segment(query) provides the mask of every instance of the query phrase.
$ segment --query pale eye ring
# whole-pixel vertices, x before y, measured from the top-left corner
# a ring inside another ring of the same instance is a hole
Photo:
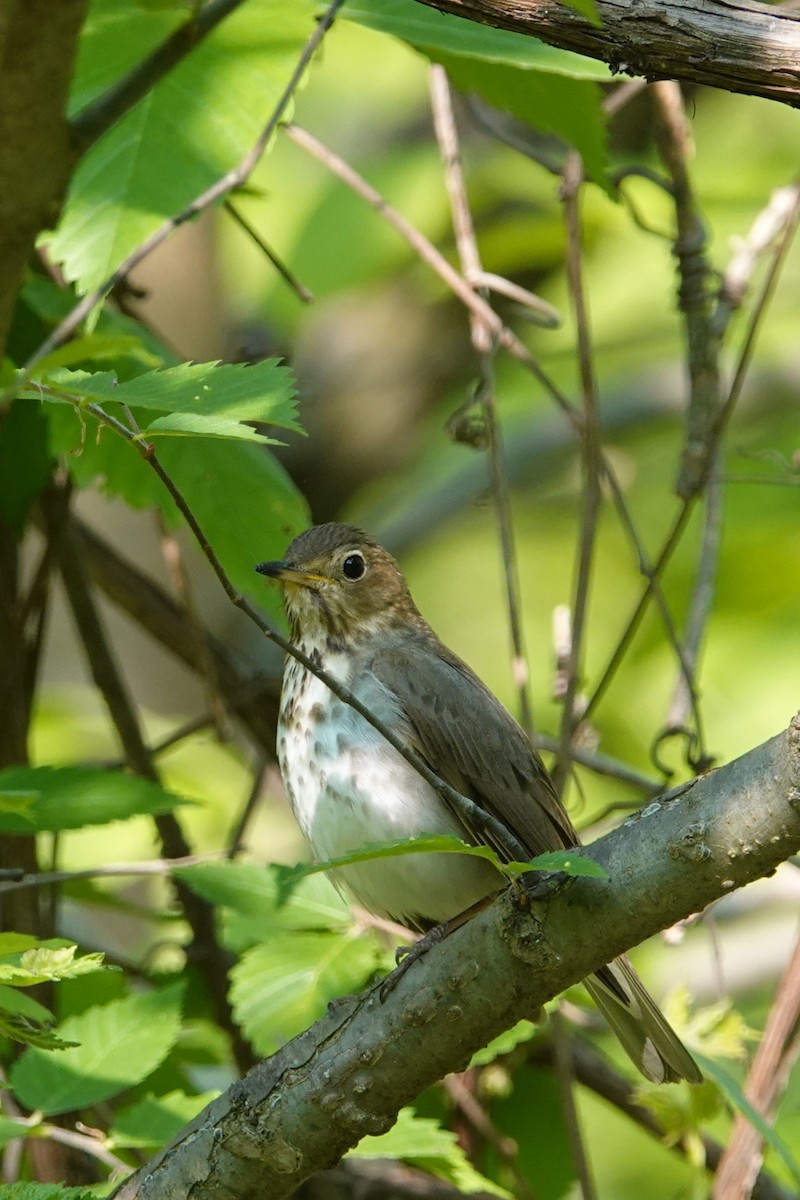
[[[364,557],[359,553],[352,553],[345,558],[342,564],[342,571],[345,578],[350,581],[356,581],[362,578],[366,571],[366,563]]]

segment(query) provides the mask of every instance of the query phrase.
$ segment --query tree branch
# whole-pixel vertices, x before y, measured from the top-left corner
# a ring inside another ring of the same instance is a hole
[[[800,74],[796,68],[800,54],[800,15],[778,7],[739,0],[597,0],[600,23],[595,25],[570,7],[548,0],[418,0],[425,5],[487,25],[513,30],[608,63],[613,70],[652,79],[669,78],[777,100],[796,107],[800,105]]]
[[[800,715],[786,731],[731,764],[703,778],[676,800],[656,803],[584,852],[607,871],[606,879],[574,878],[556,881],[543,897],[541,886],[524,907],[508,891],[402,977],[382,1003],[377,988],[342,1003],[213,1103],[164,1150],[119,1188],[116,1200],[209,1199],[224,1191],[241,1199],[267,1195],[273,1200],[288,1196],[312,1173],[336,1160],[362,1137],[389,1129],[400,1107],[446,1073],[463,1069],[476,1049],[553,996],[637,942],[743,884],[770,872],[800,845]]]

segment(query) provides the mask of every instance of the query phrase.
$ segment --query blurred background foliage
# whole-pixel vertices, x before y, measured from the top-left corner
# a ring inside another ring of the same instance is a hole
[[[351,520],[368,528],[398,556],[420,608],[437,631],[516,713],[500,547],[486,454],[451,439],[446,420],[469,398],[478,374],[465,309],[384,220],[282,131],[232,203],[315,298],[305,305],[231,213],[218,208],[187,225],[136,268],[97,320],[100,340],[79,364],[127,378],[184,361],[285,359],[296,376],[302,437],[283,413],[275,447],[205,442],[201,468],[184,442],[158,448],[241,587],[279,622],[277,599],[247,568],[280,552],[307,521]],[[527,75],[513,118],[469,94],[455,97],[468,190],[484,267],[535,291],[563,316],[557,330],[532,325],[502,296],[496,306],[570,399],[580,398],[560,181],[535,159],[560,147],[553,132],[577,138],[592,180],[581,189],[584,276],[605,446],[648,552],[654,557],[678,509],[674,494],[687,395],[683,326],[676,308],[673,202],[651,179],[630,174],[616,189],[612,172],[631,165],[662,173],[655,141],[655,105],[643,87],[605,127],[597,100],[618,86],[602,66],[565,57]],[[99,610],[150,747],[212,710],[215,719],[156,755],[161,785],[192,803],[176,809],[192,854],[228,848],[250,798],[240,858],[185,868],[185,885],[217,907],[223,948],[236,955],[230,1000],[246,1046],[235,1058],[267,1053],[388,962],[392,939],[353,937],[352,918],[323,879],[309,879],[289,909],[278,909],[265,863],[294,863],[305,853],[266,751],[227,711],[212,673],[204,681],[106,599]],[[797,307],[800,263],[795,252],[786,261],[721,455],[721,546],[697,679],[708,754],[726,762],[782,729],[797,706],[800,563]],[[159,197],[169,215],[251,146],[311,27],[309,6],[267,0],[245,5],[178,70],[149,113],[133,112],[79,169],[61,226],[44,251],[86,293],[162,220],[150,197],[153,177],[189,163],[176,191]],[[234,1077],[230,1030],[221,1030],[202,964],[186,954],[193,935],[164,877],[71,880],[49,904],[53,934],[105,955],[125,972],[76,974],[50,993],[63,1038],[91,1006],[136,1003],[141,979],[153,981],[171,1033],[144,1074],[128,1074],[121,1110],[96,1091],[68,1105],[112,1132],[108,1147],[133,1165]],[[414,18],[412,3],[372,4],[352,2],[330,32],[294,100],[292,118],[347,160],[453,262],[456,258],[450,212],[430,111],[428,55],[385,30],[387,18]],[[553,736],[560,726],[552,614],[571,600],[582,505],[579,445],[560,413],[527,371],[501,351],[495,358],[496,398],[509,480],[535,728]],[[195,628],[209,629],[248,676],[278,680],[281,656],[227,601],[145,465],[127,445],[51,406],[47,450],[70,465],[78,516],[168,593],[185,570]],[[794,937],[800,876],[793,865],[719,904],[707,918],[636,955],[658,995],[686,982],[700,1007],[730,995],[749,1026],[761,1029]],[[689,165],[714,271],[720,273],[772,193],[796,177],[798,113],[767,101],[693,88],[685,97],[695,152]],[[469,1080],[495,1125],[520,1148],[511,1168],[440,1087],[420,1099],[417,1112],[455,1128],[484,1175],[524,1198],[574,1195],[575,1176],[552,1075],[523,1041]],[[676,659],[652,605],[580,743],[628,764],[655,788],[691,777],[683,740],[670,739],[654,762],[652,745],[665,730],[677,676]],[[32,764],[115,766],[120,742],[89,672],[62,591],[54,591],[29,742]],[[705,1194],[701,1173],[581,1086],[578,1107],[599,1194],[619,1200]],[[185,15],[180,3],[94,5],[72,96],[76,113],[163,38]],[[602,505],[580,690],[590,696],[642,591],[643,577],[606,496]],[[39,867],[74,872],[162,855],[148,808],[124,821],[40,833]],[[52,286],[40,262],[26,283],[8,352],[18,367],[75,299]],[[590,831],[611,802],[642,803],[648,791],[578,766],[567,800],[577,823]],[[705,514],[699,505],[665,574],[663,588],[678,627],[683,628],[695,586]],[[800,1088],[789,1085],[775,1127],[789,1153],[800,1156]],[[431,49],[430,9],[419,12],[425,31],[407,34],[466,83],[474,78],[447,46]],[[31,1059],[11,1074],[22,1104],[49,1111]],[[753,305],[734,315],[721,363],[729,383]],[[461,1183],[446,1145],[418,1155]],[[130,223],[112,199],[135,153],[139,175],[125,184]],[[76,1150],[64,1176],[82,1185],[96,1178]],[[41,521],[23,527],[29,565],[41,550]],[[731,1117],[720,1108],[703,1127],[724,1143]],[[766,1163],[791,1190],[793,1177],[773,1143]],[[682,1109],[666,1126],[685,1135],[698,1121]],[[98,248],[85,234],[108,221],[119,226]],[[484,98],[504,86],[485,62]],[[728,1052],[744,1052],[741,1029],[730,1026]],[[181,1023],[174,977],[188,980]],[[35,1153],[21,1177],[37,1177]],[[255,53],[271,37],[271,58]]]

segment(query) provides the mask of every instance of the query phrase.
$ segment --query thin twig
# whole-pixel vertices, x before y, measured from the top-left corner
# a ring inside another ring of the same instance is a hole
[[[287,84],[255,144],[239,164],[206,189],[178,214],[165,222],[144,242],[100,285],[80,301],[56,327],[24,365],[23,380],[28,377],[33,367],[50,352],[71,337],[82,321],[128,273],[181,226],[224,197],[235,188],[244,184],[262,156],[309,63],[334,20],[343,0],[331,0],[315,27],[302,52]],[[21,382],[18,378],[12,387],[17,391]],[[221,4],[234,0],[217,0]]]
[[[745,1097],[763,1117],[770,1118],[788,1082],[789,1071],[798,1053],[798,1030],[800,1026],[800,938],[798,936],[791,959],[780,983],[744,1087]],[[753,1193],[753,1185],[763,1161],[763,1139],[761,1133],[751,1125],[744,1115],[737,1113],[726,1150],[717,1170],[711,1200],[747,1200]]]
[[[242,847],[245,832],[263,788],[265,774],[272,758],[262,752],[257,762],[253,773],[252,784],[243,808],[239,816],[231,837],[226,857],[231,860],[238,854]]]
[[[581,436],[583,479],[583,508],[577,556],[566,679],[563,700],[558,761],[553,776],[557,789],[562,792],[570,770],[573,733],[582,715],[575,710],[580,677],[590,589],[596,546],[596,539],[601,499],[600,481],[602,466],[599,421],[598,392],[581,268],[582,254],[579,200],[583,171],[580,156],[572,150],[565,165],[562,190],[567,238],[567,271],[570,294],[575,315],[584,419]]]
[[[673,248],[679,272],[678,307],[684,318],[687,359],[690,384],[685,441],[676,491],[683,499],[704,487],[707,478],[709,440],[720,402],[719,340],[711,321],[711,271],[706,254],[707,239],[704,224],[695,199],[688,169],[691,139],[680,86],[670,79],[654,82],[651,91],[658,109],[657,140],[662,158],[671,178],[677,228]]]
[[[488,450],[494,500],[502,553],[508,618],[512,647],[512,670],[518,693],[520,709],[520,722],[528,737],[532,736],[533,718],[529,690],[529,669],[520,613],[520,592],[510,496],[495,398],[493,372],[494,333],[482,319],[471,311],[471,336],[482,378],[480,393],[488,430]],[[435,131],[441,154],[462,274],[475,288],[483,272],[467,192],[449,84],[444,68],[434,63],[430,69],[430,92]]]
[[[36,1132],[37,1136],[43,1137],[85,1153],[106,1165],[116,1174],[130,1174],[131,1166],[115,1155],[100,1141],[96,1138],[76,1131],[46,1123],[37,1127]]]
[[[519,1148],[516,1142],[497,1128],[486,1109],[480,1102],[461,1074],[452,1074],[445,1077],[443,1084],[446,1092],[475,1131],[494,1149],[514,1180],[514,1193],[518,1200],[535,1200],[535,1194],[521,1170],[518,1162]]]
[[[542,385],[562,410],[576,430],[580,428],[581,414],[566,395],[546,373],[535,357],[514,333],[506,326],[495,312],[473,289],[467,281],[444,257],[428,239],[389,204],[387,200],[346,162],[306,130],[290,122],[283,129],[292,139],[342,180],[367,203],[382,215],[407,242],[422,261],[432,268],[470,311],[483,321],[495,340],[524,365]]]
[[[427,765],[401,738],[396,731],[380,720],[346,687],[274,629],[233,585],[185,498],[158,458],[152,445],[145,442],[142,437],[94,403],[83,404],[83,410],[114,430],[133,446],[159,477],[186,521],[229,600],[255,624],[265,636],[294,658],[319,679],[341,700],[352,708],[383,736],[442,798],[451,810],[457,813],[468,829],[488,832],[503,854],[512,860],[528,861],[524,848],[503,824],[470,799],[462,795],[437,776]]]
[[[216,852],[181,857],[172,859],[164,858],[139,862],[112,863],[74,871],[61,871],[23,875],[13,880],[0,881],[0,894],[10,891],[72,882],[83,879],[114,877],[133,877],[155,875],[168,875],[178,868],[188,867],[212,861],[219,861],[222,853]]]
[[[615,1107],[642,1129],[663,1143],[667,1132],[652,1112],[634,1100],[635,1089],[630,1080],[615,1069],[595,1048],[582,1038],[576,1037],[571,1040],[571,1054],[577,1081]],[[796,1200],[796,1196],[765,1171],[760,1171],[752,1193],[752,1200]],[[536,1064],[552,1064],[554,1057],[553,1041],[541,1034],[525,1046],[527,1060]],[[704,1149],[706,1166],[711,1172],[716,1169],[724,1153],[724,1147],[704,1133],[701,1137]],[[673,1153],[686,1158],[686,1148],[681,1140],[673,1140],[668,1143]]]
[[[553,1060],[554,1074],[560,1097],[562,1114],[577,1179],[583,1200],[597,1200],[597,1192],[587,1155],[584,1139],[581,1131],[574,1094],[575,1073],[570,1042],[562,1016],[557,1007],[550,1012],[553,1041]]]
[[[291,289],[304,304],[311,304],[315,298],[312,292],[302,284],[286,264],[266,241],[256,228],[228,198],[223,203],[224,209],[250,238],[275,268],[278,273]]]
[[[683,644],[685,654],[691,669],[689,675],[696,688],[696,671],[707,622],[712,608],[722,540],[723,489],[718,452],[711,469],[705,491],[705,516],[703,533]],[[677,729],[686,725],[692,705],[692,698],[686,672],[682,672],[676,682],[667,718],[667,729]],[[698,726],[695,718],[700,755],[704,756],[702,726]]]

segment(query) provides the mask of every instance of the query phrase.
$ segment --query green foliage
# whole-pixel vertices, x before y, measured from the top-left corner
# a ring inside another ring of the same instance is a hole
[[[381,966],[385,966],[385,959],[373,937],[355,933],[276,931],[265,942],[245,951],[231,971],[231,1000],[235,1018],[259,1055],[269,1054],[322,1016],[331,1000],[359,991]]]
[[[137,776],[85,767],[42,767],[12,768],[0,772],[0,832],[16,834],[60,831],[124,820],[136,815],[165,813],[192,802],[168,792],[152,782]]]
[[[477,92],[483,99],[548,133],[556,133],[581,153],[588,175],[605,186],[607,163],[605,122],[600,107],[600,94],[592,81],[608,80],[609,74],[603,63],[543,44],[536,39],[512,32],[479,26],[473,22],[420,5],[411,0],[348,0],[346,15],[369,26],[402,38],[445,68],[453,81],[463,93]],[[594,16],[593,0],[574,5],[587,15]]]
[[[304,0],[253,0],[226,20],[92,147],[77,167],[59,226],[48,244],[50,252],[82,294],[92,291],[168,217],[175,215],[243,158],[259,135],[312,28],[314,5]],[[185,10],[146,11],[134,0],[96,0],[83,35],[71,102],[72,113],[77,115],[130,70],[187,16]]]
[[[23,393],[37,398],[43,393],[52,399],[80,406],[90,403],[103,405],[110,401],[138,410],[166,414],[148,421],[139,432],[148,440],[169,436],[196,436],[234,438],[275,444],[275,439],[243,422],[275,425],[300,433],[293,401],[292,374],[272,358],[252,366],[186,363],[178,367],[149,371],[127,381],[119,381],[112,372],[92,373],[62,369],[37,373],[37,382]]]
[[[123,999],[89,1009],[62,1022],[58,1029],[58,1036],[74,1044],[61,1051],[50,1051],[31,1048],[13,1065],[11,1082],[22,1103],[49,1116],[80,1109],[117,1095],[144,1079],[162,1063],[177,1039],[180,1023],[183,988],[179,983],[160,990],[131,995]]]
[[[411,1109],[401,1109],[393,1128],[384,1135],[364,1138],[351,1153],[349,1157],[389,1159],[398,1159],[448,1181],[460,1192],[468,1194],[480,1192],[509,1199],[513,1194],[477,1171],[457,1142],[457,1136],[452,1131],[444,1129],[434,1120],[417,1116]]]
[[[110,638],[149,744],[211,708],[223,738],[203,732],[157,759],[165,786],[94,766],[119,754],[102,697],[84,682],[53,698],[73,668],[57,589],[58,543],[41,522],[37,499],[52,484],[92,522],[128,507],[178,527],[183,519],[140,445],[154,446],[236,589],[277,615],[280,594],[252,571],[258,561],[277,557],[312,517],[300,487],[313,488],[314,517],[353,516],[400,550],[422,610],[513,707],[494,523],[484,458],[448,440],[441,426],[476,380],[464,314],[383,220],[278,134],[236,203],[318,296],[306,310],[221,213],[214,227],[224,328],[202,358],[254,339],[254,357],[284,349],[299,374],[272,357],[250,364],[182,361],[183,334],[166,305],[157,315],[126,281],[71,339],[40,360],[15,399],[21,371],[61,319],[150,235],[243,158],[262,130],[321,8],[310,0],[248,0],[80,157],[59,223],[23,285],[0,372],[0,520],[22,544],[20,563],[0,562],[0,621],[13,611],[27,669],[11,696],[22,713],[33,698],[29,766],[0,770],[0,832],[21,858],[33,839],[41,870],[85,871],[118,859],[162,855],[150,818],[174,813],[193,851],[226,851],[253,755],[270,757],[272,743],[231,747],[241,695],[221,689],[212,663],[177,685],[142,636],[109,620]],[[260,1053],[269,1053],[391,965],[393,940],[359,924],[322,872],[362,860],[425,852],[480,855],[510,878],[535,870],[603,878],[602,869],[573,849],[506,865],[489,849],[439,837],[373,846],[313,867],[262,867],[266,860],[295,861],[301,852],[268,775],[261,810],[247,818],[246,845],[254,861],[212,861],[176,870],[171,878],[77,880],[21,893],[31,914],[70,934],[69,940],[0,933],[0,1061],[20,1117],[0,1116],[0,1142],[48,1137],[47,1116],[104,1130],[96,1144],[133,1166],[169,1141],[248,1065],[232,1026]],[[582,192],[584,290],[592,308],[593,360],[602,395],[602,435],[644,546],[660,546],[681,436],[674,381],[685,376],[668,247],[609,200],[609,167],[656,168],[652,118],[634,102],[610,140],[599,86],[613,81],[606,65],[405,0],[349,0],[289,110],[349,159],[452,260],[456,259],[439,150],[430,136],[426,65],[442,63],[455,87],[522,121],[493,116],[535,156],[517,156],[456,104],[469,197],[485,268],[538,290],[565,315],[561,331],[529,329],[504,299],[497,308],[573,400],[579,399],[558,182],[534,162],[543,134],[557,163],[574,147],[595,187]],[[703,706],[714,751],[728,757],[772,733],[796,705],[797,554],[795,365],[797,266],[792,261],[763,338],[762,364],[720,463],[726,490],[725,533],[703,666]],[[537,728],[556,730],[562,714],[551,694],[550,614],[568,599],[582,502],[576,441],[518,365],[497,352],[492,367],[511,490]],[[689,115],[699,150],[691,171],[719,270],[775,185],[795,176],[796,113],[699,90]],[[702,1133],[725,1138],[732,1112],[743,1112],[762,1135],[777,1170],[799,1186],[796,1081],[775,1126],[756,1113],[720,1059],[743,1059],[753,1034],[730,1002],[695,1007],[677,990],[666,1013],[702,1061],[707,1080],[701,1087],[640,1088],[636,1098],[659,1118],[668,1144],[689,1153],[693,1185],[704,1188]],[[541,1200],[558,1200],[576,1187],[562,1105],[552,1075],[524,1061],[537,1027],[524,1020],[472,1057],[472,1095],[505,1142],[519,1146],[513,1167]],[[647,616],[605,701],[578,736],[652,773],[647,746],[664,723],[675,681],[675,656],[659,624]],[[80,119],[190,15],[185,0],[93,0],[81,43],[69,111]],[[356,1155],[399,1158],[468,1191],[517,1192],[507,1160],[475,1136],[470,1161],[456,1143],[449,1097],[434,1088],[384,1136],[363,1140]],[[603,501],[580,685],[591,691],[643,586],[642,566]],[[676,1195],[664,1148],[640,1144],[621,1117],[606,1138],[607,1118],[581,1089],[578,1103],[590,1149],[610,1173],[599,1190],[619,1200]],[[662,578],[666,601],[680,629],[695,586],[697,523]],[[667,193],[638,178],[625,180],[623,197],[645,225],[669,232],[675,213]],[[279,670],[261,639],[228,629],[213,615],[243,680]],[[147,515],[105,534],[158,584],[159,561],[138,540]],[[579,769],[582,822],[620,798],[620,786]],[[188,616],[201,642],[218,589],[188,562],[194,595]],[[2,1200],[79,1200],[84,1190],[26,1181],[2,1188]],[[213,907],[217,948],[188,924],[184,889]],[[90,405],[132,429],[139,447],[100,421]],[[125,969],[104,971],[102,948]],[[97,1159],[85,1171],[92,1180],[107,1168]],[[571,5],[592,19],[593,0]],[[297,451],[304,422],[314,437]]]
[[[207,1106],[217,1095],[213,1092],[191,1096],[179,1090],[160,1096],[149,1094],[135,1104],[121,1108],[109,1133],[109,1145],[116,1149],[131,1149],[154,1150],[164,1145]]]

